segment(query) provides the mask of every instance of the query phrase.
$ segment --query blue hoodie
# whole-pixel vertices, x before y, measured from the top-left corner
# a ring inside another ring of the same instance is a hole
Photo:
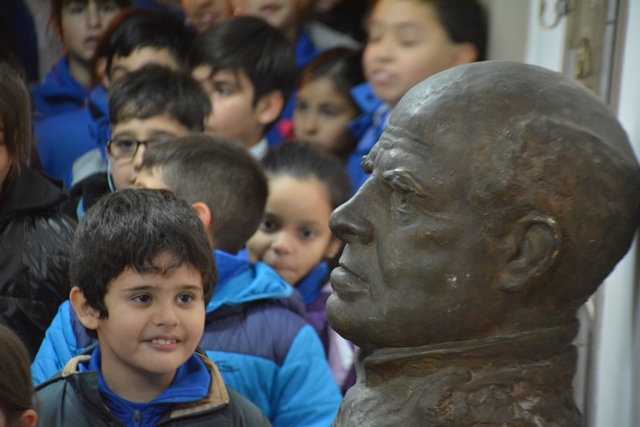
[[[333,379],[325,357],[322,345],[315,331],[304,319],[304,311],[290,306],[293,289],[264,263],[249,264],[244,258],[216,251],[215,255],[220,279],[213,297],[207,308],[204,334],[200,344],[217,366],[227,386],[235,389],[259,407],[275,427],[330,426],[335,416],[342,397]],[[38,384],[62,369],[65,363],[92,343],[67,300],[60,306],[32,366],[33,381]]]
[[[68,189],[71,185],[72,169],[75,160],[84,154],[105,144],[104,126],[108,129],[108,101],[106,89],[102,86],[98,86],[90,92],[88,105],[78,110],[53,117],[35,125],[35,133],[38,139],[37,148],[44,171],[50,176],[64,181]]]
[[[173,404],[180,403],[195,402],[207,396],[211,381],[211,377],[204,364],[196,354],[192,355],[186,362],[177,369],[175,376],[171,385],[156,398],[146,403],[135,403],[122,398],[110,390],[104,379],[100,368],[101,364],[101,353],[99,345],[92,353],[88,365],[79,364],[79,372],[96,371],[98,375],[98,387],[104,403],[109,409],[111,413],[115,416],[127,427],[146,426],[156,425],[163,415],[170,410]]]
[[[353,99],[363,112],[363,114],[349,124],[349,129],[352,134],[360,139],[354,151],[347,160],[345,167],[346,171],[350,178],[352,183],[353,193],[355,194],[368,178],[368,175],[364,173],[361,167],[362,157],[368,154],[382,134],[389,120],[390,111],[387,105],[382,103],[375,95],[370,84],[366,82],[354,87],[351,91],[351,95]]]
[[[63,56],[44,77],[40,83],[36,84],[31,87],[31,92],[33,96],[36,123],[41,122],[54,116],[75,111],[84,106],[89,94],[89,90],[72,77],[69,71],[68,56]]]

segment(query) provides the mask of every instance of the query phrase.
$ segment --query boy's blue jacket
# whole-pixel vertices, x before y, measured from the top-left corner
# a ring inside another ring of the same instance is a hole
[[[215,250],[219,279],[214,296],[208,306],[203,337],[200,344],[219,369],[226,385],[238,391],[259,407],[275,427],[330,426],[335,416],[342,397],[331,375],[320,340],[311,326],[305,322],[302,302],[297,309],[290,304],[293,289],[268,266],[260,262],[251,265],[243,258]],[[83,329],[68,301],[61,305],[32,366],[32,374],[36,384],[46,380],[61,369],[68,360],[77,355],[92,342]]]
[[[89,90],[83,86],[70,75],[67,56],[63,56],[44,77],[41,82],[32,86],[31,91],[33,98],[35,113],[34,120],[38,123],[57,115],[75,111],[84,106],[89,94]]]
[[[108,103],[107,92],[103,86],[98,86],[90,92],[88,105],[75,111],[58,115],[35,125],[35,132],[38,141],[37,148],[44,171],[50,176],[64,181],[67,188],[71,187],[73,161],[91,150],[98,148],[106,142],[103,129],[105,124],[108,131]]]

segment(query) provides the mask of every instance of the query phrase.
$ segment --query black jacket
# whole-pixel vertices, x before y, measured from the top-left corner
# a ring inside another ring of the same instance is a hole
[[[78,365],[82,362],[88,362],[91,356],[86,353],[70,360],[60,374],[37,387],[35,408],[38,413],[38,425],[50,427],[75,427],[80,426],[103,427],[122,427],[123,425],[107,408],[103,402],[98,387],[98,374],[94,371],[78,372]],[[203,355],[198,353],[211,375],[211,383],[208,395],[201,401],[172,405],[169,412],[162,417],[156,426],[171,427],[193,426],[198,427],[271,427],[270,422],[257,407],[234,390],[226,387],[215,364]]]
[[[33,358],[37,352],[46,330],[57,311],[58,306],[69,296],[68,260],[68,253],[76,225],[75,221],[59,213],[59,206],[66,198],[66,193],[53,181],[36,171],[23,167],[21,173],[12,183],[0,199],[0,323],[9,327],[22,339]]]

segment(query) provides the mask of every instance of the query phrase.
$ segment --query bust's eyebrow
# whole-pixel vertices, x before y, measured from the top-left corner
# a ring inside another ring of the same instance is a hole
[[[410,172],[402,168],[397,168],[383,172],[382,176],[384,181],[393,189],[404,193],[412,193],[417,196],[422,198],[431,200],[432,198],[426,191],[424,187],[416,177]]]

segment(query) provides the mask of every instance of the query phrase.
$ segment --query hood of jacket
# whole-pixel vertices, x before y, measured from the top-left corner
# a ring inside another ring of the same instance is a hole
[[[259,262],[252,264],[244,257],[217,250],[214,253],[218,270],[218,283],[212,299],[206,309],[207,313],[213,312],[223,306],[234,306],[249,302],[267,299],[282,299],[290,297],[293,293],[293,288],[286,282],[270,267],[266,263]]]
[[[35,86],[35,90],[40,92],[40,95],[44,98],[55,98],[59,97],[68,98],[75,100],[81,105],[86,98],[89,91],[85,88],[76,80],[71,75],[69,69],[67,56],[63,56],[52,68],[49,73],[45,75],[40,84]]]
[[[21,215],[27,212],[42,211],[52,211],[57,212],[59,205],[68,197],[62,188],[62,183],[44,175],[23,165],[21,168],[21,173],[16,177],[7,190],[6,193],[0,196],[0,221],[4,221],[11,218]]]

